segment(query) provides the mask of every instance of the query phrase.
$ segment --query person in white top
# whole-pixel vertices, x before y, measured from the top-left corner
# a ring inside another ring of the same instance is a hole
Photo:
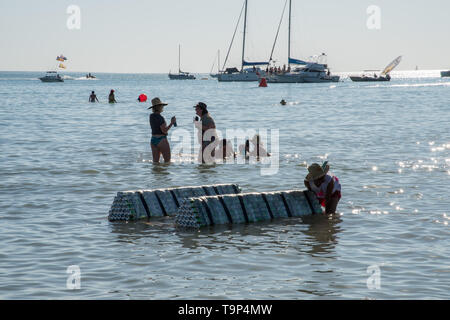
[[[314,192],[322,206],[325,208],[325,214],[331,214],[336,213],[338,203],[341,198],[341,185],[338,178],[335,176],[328,175],[329,167],[326,161],[321,167],[318,163],[314,163],[308,167],[308,174],[305,178],[304,183],[307,189]]]

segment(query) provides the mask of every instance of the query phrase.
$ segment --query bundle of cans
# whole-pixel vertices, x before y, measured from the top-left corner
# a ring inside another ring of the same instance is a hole
[[[153,217],[174,216],[177,212],[183,200],[189,198],[205,196],[212,196],[226,194],[237,194],[241,192],[239,186],[235,184],[220,184],[218,185],[192,186],[175,188],[129,191],[118,192],[109,211],[108,219],[111,221],[127,221]]]
[[[311,191],[293,190],[289,191],[270,192],[260,193],[244,193],[209,196],[193,197],[183,200],[179,208],[175,218],[175,223],[177,227],[186,228],[198,228],[208,226],[224,224],[236,224],[270,220],[278,218],[298,217],[309,215],[322,213],[322,208],[315,195]]]

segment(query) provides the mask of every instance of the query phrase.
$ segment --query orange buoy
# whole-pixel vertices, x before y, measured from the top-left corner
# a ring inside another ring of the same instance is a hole
[[[262,78],[261,79],[259,85],[259,87],[267,87],[267,82],[265,77],[264,77]]]

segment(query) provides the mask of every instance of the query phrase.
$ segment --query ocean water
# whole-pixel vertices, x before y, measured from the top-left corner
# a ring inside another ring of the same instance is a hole
[[[450,299],[450,196],[450,79],[439,78],[438,72],[395,73],[391,83],[354,83],[348,80],[331,84],[269,84],[267,88],[258,88],[256,83],[219,83],[215,80],[171,81],[164,75],[130,74],[97,74],[98,80],[82,80],[82,73],[63,83],[42,83],[37,79],[41,73],[0,71],[0,299]],[[302,188],[307,165],[327,160],[342,185],[342,197],[335,217],[297,218],[245,225],[217,226],[194,232],[174,229],[172,218],[126,223],[112,223],[107,220],[109,208],[117,191],[222,183],[238,183],[244,191],[266,191]],[[196,149],[175,151],[182,135],[196,141],[191,119],[195,116],[192,106],[199,101],[206,102],[219,130],[246,129],[268,134],[267,147],[279,163],[234,163],[203,165],[194,162]],[[169,140],[174,151],[171,165],[152,165],[150,149],[149,103],[141,104],[135,100],[141,92],[168,102],[163,114],[167,119],[176,114],[178,126]],[[117,104],[107,104],[109,89],[115,89]],[[96,90],[100,103],[87,103],[91,90]],[[79,282],[73,280],[72,267],[79,271]],[[281,98],[289,102],[285,107],[279,104]],[[262,174],[267,167],[274,169],[268,174]]]

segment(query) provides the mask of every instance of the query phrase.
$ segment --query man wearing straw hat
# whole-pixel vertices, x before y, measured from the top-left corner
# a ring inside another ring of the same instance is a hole
[[[176,118],[172,116],[169,126],[167,126],[165,120],[161,115],[163,108],[168,104],[163,102],[157,97],[151,100],[152,106],[148,108],[153,111],[149,118],[152,134],[151,141],[150,145],[151,145],[153,159],[153,163],[159,163],[160,157],[162,153],[165,163],[169,163],[171,156],[170,145],[169,145],[167,137],[169,129],[176,123]]]
[[[335,213],[337,208],[338,203],[341,197],[341,186],[339,182],[339,179],[335,176],[328,175],[329,167],[326,161],[321,167],[318,163],[314,163],[308,167],[308,174],[305,178],[304,183],[307,189],[314,192],[322,206],[325,208],[325,213],[330,214]]]

